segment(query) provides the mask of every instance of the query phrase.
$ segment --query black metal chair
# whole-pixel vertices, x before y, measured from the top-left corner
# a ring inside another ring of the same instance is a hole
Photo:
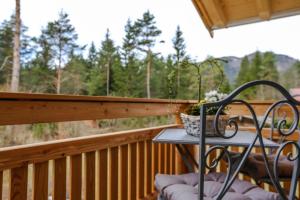
[[[225,146],[218,145],[210,147],[207,151],[205,147],[206,135],[201,133],[199,140],[199,172],[195,174],[175,175],[156,175],[156,187],[160,193],[160,198],[165,200],[181,200],[188,199],[192,200],[197,199],[203,200],[214,199],[221,200],[228,199],[232,200],[237,199],[261,199],[268,200],[278,199],[291,200],[295,199],[297,184],[297,180],[299,176],[300,168],[300,143],[296,141],[281,140],[278,145],[276,151],[271,151],[273,154],[273,158],[270,157],[266,149],[266,145],[262,135],[262,130],[268,117],[278,106],[283,104],[287,105],[292,109],[294,116],[292,125],[286,132],[282,129],[286,121],[282,120],[278,125],[278,131],[281,137],[285,139],[293,134],[298,134],[297,129],[299,121],[299,114],[297,107],[300,103],[293,98],[283,87],[276,83],[271,81],[260,80],[258,81],[253,81],[243,85],[235,90],[225,99],[219,102],[204,104],[201,109],[201,122],[200,129],[202,133],[205,133],[206,125],[206,109],[212,106],[218,106],[219,108],[214,121],[214,126],[217,133],[225,140],[235,137],[239,131],[239,125],[233,120],[229,120],[228,124],[233,130],[228,134],[222,135],[219,130],[218,126],[218,122],[220,114],[230,103],[242,103],[250,112],[254,121],[255,131],[253,140],[245,147],[243,153],[237,157],[235,159]],[[285,98],[272,104],[265,114],[261,122],[258,121],[257,116],[251,104],[243,100],[236,99],[236,96],[246,89],[259,85],[266,85],[274,88],[280,92]],[[261,149],[261,159],[264,164],[264,168],[267,174],[269,181],[275,188],[277,193],[268,192],[245,181],[238,180],[237,176],[243,167],[247,165],[247,160],[252,156],[251,152],[255,145],[259,145]],[[280,171],[280,163],[282,159],[281,154],[289,145],[296,149],[296,153],[290,152],[285,158],[285,162],[292,163],[291,175],[288,177],[292,183],[287,193],[281,186],[279,177]],[[228,164],[227,173],[213,173],[205,174],[206,168],[211,169],[216,168],[223,156],[227,160]],[[222,150],[221,156],[209,163],[207,161],[208,156],[215,150]]]

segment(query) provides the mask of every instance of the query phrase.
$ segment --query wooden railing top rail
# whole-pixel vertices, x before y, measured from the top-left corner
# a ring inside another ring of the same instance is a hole
[[[165,128],[178,127],[174,124],[172,125],[168,125],[156,127],[133,130],[104,134],[89,136],[46,142],[41,143],[1,148],[0,151],[0,170],[12,168],[39,162],[47,161],[52,159],[56,159],[71,155],[74,155],[86,152],[95,151],[105,149],[135,142],[144,141],[148,139],[152,139],[158,132]]]
[[[145,98],[136,98],[122,97],[100,96],[93,96],[73,95],[69,95],[47,94],[43,94],[21,93],[14,93],[0,92],[0,99],[1,101],[6,100],[27,101],[60,101],[81,102],[119,102],[140,103],[166,103],[168,104],[173,103],[188,104],[192,103],[196,103],[198,101],[192,100],[188,100],[166,99],[159,99],[153,98],[149,99]]]

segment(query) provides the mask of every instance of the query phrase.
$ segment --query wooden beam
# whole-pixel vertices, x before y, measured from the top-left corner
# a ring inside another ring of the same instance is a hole
[[[209,15],[203,4],[200,0],[192,0],[193,3],[199,15],[208,31],[211,37],[213,38],[213,32],[212,28],[213,24],[210,18],[209,19]]]
[[[269,20],[271,17],[271,4],[270,0],[256,0],[256,4],[258,12],[259,17],[263,20]]]
[[[227,20],[222,3],[221,4],[220,0],[202,0],[203,3],[206,8],[206,10],[209,10],[209,15],[211,19],[214,23],[214,27],[215,26],[219,27],[217,28],[226,27],[227,21]]]
[[[124,118],[148,116],[159,116],[177,113],[181,104],[171,103],[142,103],[120,102],[90,102],[88,101],[82,102],[49,101],[26,101],[28,100],[20,101],[7,100],[5,101],[0,101],[0,125],[30,124],[33,123],[58,122],[69,121],[92,120],[101,119],[111,119]]]

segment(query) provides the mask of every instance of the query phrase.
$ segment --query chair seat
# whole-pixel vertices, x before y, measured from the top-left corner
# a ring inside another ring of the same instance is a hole
[[[190,174],[177,175],[173,175],[157,174],[155,178],[155,184],[156,188],[164,200],[197,200],[198,196],[198,173],[188,173]],[[275,200],[280,199],[278,194],[272,192],[268,192],[255,185],[254,185],[249,182],[236,179],[232,185],[230,189],[222,199],[225,200]],[[210,173],[206,175],[205,174],[204,191],[205,200],[212,200],[218,193],[222,187],[225,177],[225,173]]]
[[[264,162],[263,155],[260,153],[251,153],[248,157],[241,171],[242,172],[248,175],[258,181],[261,180],[265,179],[269,179],[269,176],[266,170]],[[293,162],[289,161],[286,156],[281,156],[279,157],[278,168],[278,177],[281,179],[289,179],[292,177],[293,169]],[[275,155],[271,154],[273,155],[267,155],[270,166],[270,169],[273,170],[273,166]],[[235,154],[237,155],[239,153],[232,153],[231,151],[231,154]]]

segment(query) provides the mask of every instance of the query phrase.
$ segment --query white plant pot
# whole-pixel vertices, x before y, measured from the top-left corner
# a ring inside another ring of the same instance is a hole
[[[189,134],[190,135],[199,137],[201,133],[200,130],[200,116],[186,115],[188,114],[181,113],[180,116],[184,125],[184,127],[188,135]],[[220,136],[216,131],[214,127],[214,123],[215,115],[207,115],[206,118],[206,136],[213,137]],[[226,128],[228,119],[229,119],[228,115],[220,115],[219,117],[218,126],[219,130],[222,135],[226,134],[225,133]]]

